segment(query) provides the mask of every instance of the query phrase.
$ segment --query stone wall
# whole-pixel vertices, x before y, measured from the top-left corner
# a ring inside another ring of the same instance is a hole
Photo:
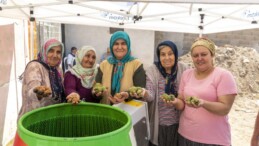
[[[236,31],[228,32],[218,33],[203,35],[209,38],[214,41],[217,46],[222,46],[226,44],[228,44],[234,46],[245,47],[249,47],[254,48],[258,53],[259,51],[259,29],[252,29],[248,30]],[[188,52],[193,40],[199,35],[195,34],[190,34],[184,33],[183,46],[183,48],[184,52]]]

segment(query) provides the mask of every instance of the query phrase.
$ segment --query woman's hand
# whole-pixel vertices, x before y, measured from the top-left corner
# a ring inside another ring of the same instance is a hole
[[[113,96],[115,97],[109,96],[108,99],[114,104],[121,103],[122,102],[129,97],[129,94],[126,92],[119,92],[121,93],[117,93]]]
[[[66,98],[68,102],[74,104],[78,104],[80,101],[80,95],[77,93],[73,92],[66,97]]]
[[[105,93],[106,95],[108,91],[107,87],[103,86],[101,83],[97,83],[93,86],[92,93],[92,94],[96,96],[96,97],[105,96]]]
[[[165,105],[172,106],[173,106],[174,101],[173,103],[174,99],[175,101],[175,96],[172,94],[163,93],[160,97],[163,101],[165,103],[167,104]]]
[[[110,96],[108,96],[108,99],[114,104],[118,104],[119,103],[114,97]]]
[[[104,90],[96,92],[96,90],[92,90],[92,94],[96,96],[97,97],[106,96],[108,94],[108,90],[106,87]]]
[[[188,96],[186,100],[185,101],[186,105],[190,107],[197,108],[202,107],[204,103],[204,100],[197,97],[191,96],[189,98]]]
[[[50,87],[44,86],[37,86],[39,87],[35,87],[33,90],[33,91],[36,95],[39,100],[43,99],[42,98],[50,96],[52,93]]]
[[[163,99],[163,101],[166,105],[167,106],[174,106],[178,103],[178,99],[176,98],[173,100],[167,100]]]
[[[129,89],[129,93],[131,97],[139,98],[143,98],[146,92],[145,88],[136,87],[138,88],[134,91],[130,91]]]

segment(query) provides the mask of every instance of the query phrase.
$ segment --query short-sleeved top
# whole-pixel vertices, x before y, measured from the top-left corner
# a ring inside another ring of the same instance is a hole
[[[214,114],[201,107],[202,108],[193,108],[185,105],[185,108],[181,114],[179,128],[178,132],[184,137],[192,141],[208,144],[227,145],[231,145],[231,141],[230,126],[228,120],[228,116],[222,116]],[[237,94],[237,87],[234,79],[232,75],[229,71],[216,67],[212,73],[207,77],[205,79],[197,80],[194,75],[195,69],[189,69],[184,72],[182,76],[179,89],[179,93],[185,98],[189,96],[196,96],[202,99],[209,101],[216,102],[219,96],[233,94]]]

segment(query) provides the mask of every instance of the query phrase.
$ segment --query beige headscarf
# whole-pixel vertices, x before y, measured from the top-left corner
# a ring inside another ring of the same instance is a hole
[[[82,86],[89,89],[90,88],[93,86],[97,72],[97,67],[96,63],[94,64],[92,68],[86,68],[82,67],[81,63],[83,58],[87,52],[92,50],[93,51],[96,53],[95,49],[91,46],[84,46],[78,50],[76,56],[76,65],[73,66],[69,71],[74,75],[81,79]]]
[[[191,51],[197,46],[203,46],[207,48],[208,48],[212,55],[213,56],[215,56],[215,43],[209,39],[208,38],[200,37],[202,38],[197,38],[193,43],[191,47]]]

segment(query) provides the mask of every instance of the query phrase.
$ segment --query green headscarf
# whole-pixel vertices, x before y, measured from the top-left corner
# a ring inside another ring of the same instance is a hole
[[[115,65],[115,67],[112,79],[112,90],[116,92],[114,93],[119,93],[120,91],[120,82],[123,76],[123,71],[125,64],[126,63],[135,59],[135,58],[131,56],[130,38],[129,37],[127,33],[122,31],[117,31],[111,36],[110,43],[110,51],[112,56],[108,58],[108,62]],[[116,59],[116,58],[113,51],[113,46],[117,39],[122,39],[126,42],[128,50],[127,54],[120,60]]]
[[[76,65],[75,65],[68,71],[72,72],[70,73],[76,76],[80,79],[81,79],[82,86],[89,89],[90,88],[93,86],[98,69],[97,70],[96,61],[92,68],[83,68],[81,64],[82,60],[87,52],[92,50],[93,51],[96,53],[95,49],[91,46],[84,46],[77,51],[75,61],[76,59]]]

